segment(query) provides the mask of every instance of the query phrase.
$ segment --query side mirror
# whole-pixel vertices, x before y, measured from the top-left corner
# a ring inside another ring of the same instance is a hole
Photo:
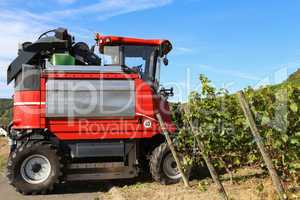
[[[174,91],[173,87],[172,87],[168,89],[167,89],[163,87],[162,87],[159,92],[161,95],[168,98],[169,97],[173,97],[174,95]]]
[[[169,63],[169,61],[167,57],[164,57],[163,60],[164,65],[167,66]]]

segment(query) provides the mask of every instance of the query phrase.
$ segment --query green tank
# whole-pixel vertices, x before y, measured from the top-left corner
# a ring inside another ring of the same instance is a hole
[[[50,62],[53,64],[51,65],[75,65],[75,58],[69,54],[67,53],[55,53],[57,54],[53,54],[53,55]]]

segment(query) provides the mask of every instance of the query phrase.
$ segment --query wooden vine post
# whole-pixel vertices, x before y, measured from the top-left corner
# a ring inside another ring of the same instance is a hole
[[[184,172],[181,164],[175,149],[172,141],[170,137],[167,129],[164,122],[159,112],[158,114],[157,112],[156,116],[158,120],[162,131],[167,141],[169,147],[171,151],[177,165],[178,169],[180,173],[184,183],[186,187],[190,187],[188,179],[185,174]]]
[[[243,110],[244,114],[250,125],[251,131],[263,158],[266,165],[268,169],[270,175],[272,179],[272,181],[281,200],[286,200],[287,196],[285,192],[280,179],[272,163],[272,161],[269,155],[265,149],[262,141],[262,137],[260,135],[253,116],[252,114],[249,106],[245,99],[245,97],[243,91],[239,91],[237,94],[240,104]]]
[[[229,199],[227,194],[220,180],[219,181],[219,177],[212,163],[210,156],[205,154],[205,147],[203,143],[198,136],[201,134],[201,130],[195,131],[195,129],[192,123],[190,121],[189,124],[192,130],[192,132],[195,138],[199,148],[202,156],[208,168],[212,178],[214,182],[217,186],[219,194],[221,195],[222,199],[227,200]]]

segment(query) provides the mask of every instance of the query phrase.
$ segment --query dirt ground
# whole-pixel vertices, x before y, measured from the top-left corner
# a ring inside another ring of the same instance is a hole
[[[7,200],[36,200],[43,199],[78,200],[82,199],[91,200],[154,200],[158,199],[167,200],[211,200],[220,199],[215,186],[209,177],[202,179],[197,178],[191,181],[191,188],[185,188],[182,182],[176,185],[164,186],[152,181],[149,177],[142,178],[126,181],[94,182],[87,183],[83,182],[79,183],[69,183],[58,186],[51,194],[34,196],[23,196],[15,192],[13,188],[9,186],[2,170],[0,177],[0,192],[1,196],[5,196]],[[222,181],[227,192],[231,200],[272,200],[277,199],[276,194],[273,188],[272,183],[268,175],[257,169],[245,168],[237,171],[234,175],[232,182],[227,175],[222,176]],[[6,139],[0,137],[0,167],[4,168],[9,149]],[[285,188],[288,192],[290,199],[300,200],[300,185],[291,184],[285,183]]]
[[[0,137],[0,172],[2,171],[6,164],[7,157],[9,153],[9,147],[6,139],[2,137]]]
[[[155,182],[140,182],[130,185],[115,185],[124,199],[133,200],[154,200],[158,199],[169,200],[189,200],[193,199],[206,200],[212,199],[213,200],[219,200],[220,197],[215,186],[209,177],[200,181],[198,180],[191,180],[191,188],[185,188],[183,183],[167,186],[163,186]],[[273,188],[271,180],[266,174],[254,169],[246,168],[247,169],[242,169],[235,173],[232,183],[227,176],[222,176],[222,182],[231,200],[273,200],[277,199],[276,192]],[[289,193],[289,199],[293,199],[297,200],[300,199],[300,187],[292,184],[286,184],[285,186]],[[114,199],[110,192],[103,194],[103,199],[108,199],[112,200]]]

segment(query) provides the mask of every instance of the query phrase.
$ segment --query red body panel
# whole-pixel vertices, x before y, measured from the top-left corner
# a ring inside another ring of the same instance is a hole
[[[101,46],[118,45],[127,45],[146,46],[156,46],[160,47],[164,55],[168,54],[172,49],[172,45],[169,40],[159,39],[142,39],[125,37],[113,36],[106,36],[98,34],[96,34],[96,39],[97,43]]]
[[[41,81],[41,86],[40,91],[24,91],[15,93],[14,102],[14,129],[42,129],[46,128],[61,140],[106,139],[119,139],[142,138],[150,138],[161,132],[157,121],[155,115],[156,112],[160,112],[162,115],[170,132],[175,132],[176,128],[171,120],[168,103],[166,102],[156,95],[154,95],[153,89],[136,74],[104,73],[58,73],[42,72]],[[46,83],[48,79],[132,79],[135,83],[135,95],[136,99],[135,116],[132,118],[121,118],[117,116],[106,118],[46,118]],[[151,127],[145,127],[144,124],[145,120],[151,121]]]
[[[131,38],[127,37],[111,36],[106,36],[98,34],[96,36],[96,40],[100,42],[99,43],[103,45],[103,44],[108,45],[106,44],[119,45],[121,44],[126,45],[134,45],[149,46],[147,45],[157,46],[161,45],[165,42],[169,42],[168,40],[158,39],[151,39],[153,40],[145,39]]]
[[[40,96],[40,91],[18,91],[14,94],[13,119],[13,128],[20,129],[28,129],[41,128],[40,122],[41,114],[40,116],[41,110],[41,104],[42,104]]]

